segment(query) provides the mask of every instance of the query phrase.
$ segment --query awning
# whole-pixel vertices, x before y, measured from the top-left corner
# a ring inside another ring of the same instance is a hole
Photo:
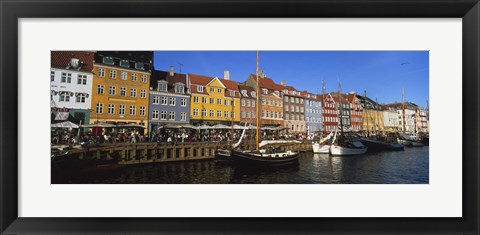
[[[51,125],[52,128],[79,128],[79,125],[76,124],[69,121],[65,121],[65,122],[56,123],[52,124]]]
[[[111,124],[105,123],[97,123],[95,124],[91,124],[81,125],[81,127],[90,128],[95,127],[110,128],[115,127],[116,126]]]
[[[56,117],[55,115],[55,120],[67,120],[69,116],[69,112],[57,112]]]

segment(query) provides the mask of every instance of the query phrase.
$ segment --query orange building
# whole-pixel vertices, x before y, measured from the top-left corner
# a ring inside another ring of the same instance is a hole
[[[152,66],[153,52],[132,52],[98,51],[94,57],[94,63],[91,107],[92,111],[90,121],[91,124],[99,122],[103,122],[115,124],[124,124],[133,123],[148,127],[148,119],[149,91],[150,77]]]

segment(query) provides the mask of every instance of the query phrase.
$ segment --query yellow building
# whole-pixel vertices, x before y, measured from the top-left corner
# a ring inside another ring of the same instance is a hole
[[[233,117],[235,123],[240,123],[240,94],[237,82],[229,80],[228,73],[226,73],[225,79],[222,79],[192,74],[188,74],[190,85],[191,96],[190,103],[190,119],[193,124],[231,124],[232,118]]]
[[[105,52],[96,52],[94,59],[91,111],[90,123],[102,122],[116,124],[126,124],[133,123],[148,127],[148,116],[149,92],[152,56],[153,52],[115,52],[107,51]]]

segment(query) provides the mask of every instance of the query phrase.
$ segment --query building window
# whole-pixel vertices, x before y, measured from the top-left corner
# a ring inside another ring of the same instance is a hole
[[[245,118],[246,116],[245,117],[245,112],[243,111],[241,111],[241,118]]]
[[[198,96],[194,96],[193,99],[194,97],[193,101],[194,99],[194,103],[198,103],[199,101]]]
[[[152,115],[152,119],[158,120],[159,118],[159,114],[158,110],[153,110]]]
[[[130,96],[132,97],[136,97],[137,90],[132,88],[130,91]]]
[[[129,113],[129,114],[133,116],[134,114],[135,116],[136,110],[136,106],[130,106]]]
[[[223,111],[219,110],[217,112],[217,117],[222,117],[222,112]]]
[[[144,106],[140,106],[139,111],[140,111],[140,115],[143,116],[145,116],[145,107]]]
[[[113,65],[114,63],[114,61],[112,57],[103,57],[103,62],[104,64],[108,64]]]
[[[103,104],[101,103],[97,103],[96,106],[96,113],[98,114],[102,114],[103,112]]]
[[[289,110],[289,106],[287,106],[289,105],[285,106],[285,111],[287,111],[288,112]]]
[[[194,116],[198,116],[199,112],[198,114],[198,109],[193,109],[193,114]]]
[[[69,102],[70,100],[70,96],[69,92],[61,92],[60,95],[60,101],[63,102]]]
[[[161,120],[166,120],[167,118],[167,111],[163,110],[162,112],[161,110]]]
[[[121,60],[120,62],[120,66],[123,67],[129,68],[130,66],[130,64],[128,60]]]
[[[62,71],[61,78],[61,83],[71,83],[71,73],[63,73]]]
[[[214,88],[212,87],[210,87],[210,92],[214,92]]]
[[[137,81],[137,74],[136,73],[132,73],[131,76],[131,80],[133,81]]]
[[[98,77],[105,77],[105,69],[103,68],[98,68]]]
[[[246,100],[246,107],[251,107],[251,105],[250,100]]]
[[[84,85],[86,85],[87,81],[87,76],[85,75],[80,75],[80,73],[77,77],[77,84]]]
[[[120,90],[120,96],[126,96],[126,88],[125,87],[121,87]]]
[[[142,82],[145,83],[147,82],[147,75],[143,74],[142,77]]]
[[[214,117],[214,110],[210,110],[210,117]]]
[[[205,104],[207,103],[207,98],[206,97],[202,97],[202,103]]]
[[[125,105],[121,105],[123,104],[119,105],[119,115],[125,115]]]
[[[108,106],[107,110],[108,114],[114,114],[114,108],[115,108],[114,104],[108,104]]]
[[[159,96],[154,96],[153,99],[153,104],[159,104]]]
[[[222,89],[219,88],[217,89],[218,93],[222,93]]]
[[[146,90],[142,89],[140,95],[141,98],[146,98]]]
[[[187,105],[187,99],[186,98],[182,98],[181,101],[181,105],[182,107],[186,107]]]
[[[144,70],[144,63],[138,62],[136,62],[135,65],[135,69]]]
[[[181,121],[186,121],[186,114],[187,113],[183,112],[181,114]]]
[[[235,91],[230,91],[230,96],[234,97],[235,95]]]
[[[245,107],[245,100],[243,98],[241,101],[241,106],[244,107]]]
[[[229,117],[229,112],[228,111],[224,111],[224,117],[227,118]]]
[[[79,103],[85,103],[86,101],[86,94],[81,93],[77,95],[76,98],[76,102]]]
[[[207,114],[206,113],[206,109],[202,109],[202,115],[204,118]]]
[[[127,72],[122,71],[121,74],[121,79],[123,80],[127,80]]]
[[[221,105],[222,103],[222,99],[217,99],[217,104]]]
[[[175,120],[175,112],[174,111],[170,111],[169,114],[169,120]]]
[[[210,98],[210,104],[215,104],[214,99],[215,98]]]
[[[109,77],[115,79],[116,79],[116,75],[117,73],[116,72],[118,71],[114,70],[110,70],[110,72]]]
[[[176,85],[175,87],[175,91],[176,93],[180,93],[183,94],[184,92],[184,86],[182,85]]]
[[[53,83],[55,76],[55,71],[51,71],[51,80]]]
[[[169,105],[171,106],[175,106],[175,98],[174,97],[170,97],[169,100]]]
[[[158,91],[165,92],[167,92],[167,87],[168,89],[167,83],[164,81],[160,82],[158,84]]]
[[[115,86],[109,86],[109,95],[115,95],[116,91]]]
[[[230,100],[225,100],[225,105],[228,106],[230,105]]]
[[[255,101],[253,99],[251,102],[251,107],[255,107]]]
[[[199,92],[203,92],[203,86],[197,86],[198,93]]]
[[[162,97],[161,104],[163,105],[167,105],[167,97]]]
[[[99,85],[101,84],[97,85],[97,94],[104,94],[104,85]]]

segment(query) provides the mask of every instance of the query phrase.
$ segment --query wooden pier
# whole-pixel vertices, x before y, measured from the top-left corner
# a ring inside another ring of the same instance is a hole
[[[69,154],[68,158],[78,160],[103,160],[125,165],[164,162],[185,161],[209,159],[214,159],[216,150],[230,144],[229,142],[192,142],[178,143],[174,145],[169,143],[153,143],[148,142],[144,143],[127,143],[105,144],[98,146],[79,149],[72,149],[68,150]],[[312,151],[311,142],[302,142],[302,143],[286,146],[282,146],[285,150],[300,151]],[[251,142],[242,143],[242,148],[254,148],[255,144],[252,140]]]

